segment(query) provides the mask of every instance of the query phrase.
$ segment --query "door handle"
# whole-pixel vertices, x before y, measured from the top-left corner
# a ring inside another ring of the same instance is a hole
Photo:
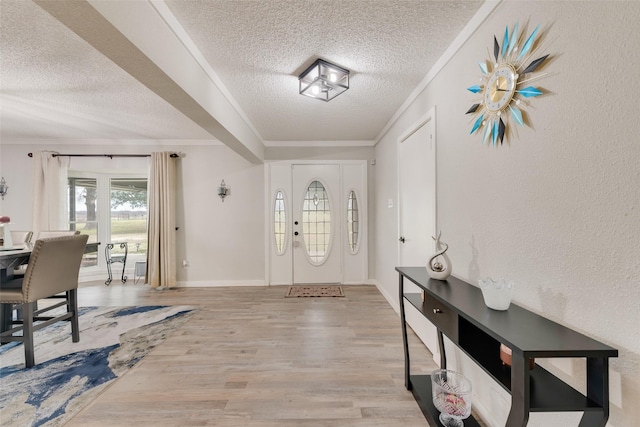
[[[399,239],[399,240],[401,243],[405,243],[405,239],[402,235]]]
[[[295,236],[298,236],[299,234],[298,230],[297,232],[296,230],[294,233]]]

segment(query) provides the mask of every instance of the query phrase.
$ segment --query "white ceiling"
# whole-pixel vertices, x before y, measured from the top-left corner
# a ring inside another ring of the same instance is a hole
[[[266,145],[301,145],[315,141],[351,144],[373,143],[392,118],[484,2],[467,0],[312,0],[129,0],[122,2],[103,0],[43,2],[0,0],[0,137],[7,142],[42,140],[209,140],[215,137],[227,143],[201,116],[206,112],[183,105],[190,103],[203,105],[208,114],[241,141],[243,132],[234,130],[193,94],[208,90],[206,86],[183,89],[188,96],[179,102],[144,78],[157,72],[150,51],[164,49],[164,38],[155,35],[151,21],[160,15],[173,36],[178,35],[183,47],[194,58],[201,56],[200,67],[224,96],[258,141]],[[350,90],[327,103],[298,95],[298,75],[318,57],[351,69]],[[120,8],[152,5],[157,15],[149,14],[149,26],[129,10],[121,12],[128,21],[118,23],[100,8]],[[131,69],[127,64],[138,48],[127,49],[119,32],[107,29],[103,21],[120,29],[146,56]],[[67,3],[63,18],[53,18],[54,3]],[[156,46],[143,46],[133,31],[143,32]],[[98,9],[103,15],[87,13],[80,5]],[[113,49],[125,51],[114,63]],[[166,79],[167,65],[158,64]],[[180,86],[179,78],[174,78],[166,81]],[[168,68],[181,65],[179,57]]]

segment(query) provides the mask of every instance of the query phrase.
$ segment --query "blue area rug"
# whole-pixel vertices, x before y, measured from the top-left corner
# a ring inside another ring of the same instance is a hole
[[[11,343],[0,346],[0,426],[61,426],[100,394],[103,389],[133,366],[177,328],[189,319],[193,313],[192,307],[178,306],[140,306],[136,307],[92,307],[80,309],[80,342],[72,343],[70,325],[66,322],[59,322],[37,332],[34,337],[36,366],[30,369],[25,368],[23,347],[21,343]]]

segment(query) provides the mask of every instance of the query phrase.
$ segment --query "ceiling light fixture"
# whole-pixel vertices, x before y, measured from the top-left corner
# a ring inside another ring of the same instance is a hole
[[[349,89],[349,70],[330,63],[321,59],[317,59],[314,63],[303,72],[299,77],[299,94],[322,100],[327,102]]]

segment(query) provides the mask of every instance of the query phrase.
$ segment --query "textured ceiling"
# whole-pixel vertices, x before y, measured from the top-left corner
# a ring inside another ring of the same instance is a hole
[[[478,8],[480,2],[458,1],[303,1],[297,0],[275,1],[169,1],[168,5],[265,140],[373,140]],[[323,58],[351,70],[349,91],[329,103],[299,96],[297,76],[318,57]]]
[[[482,4],[482,1],[458,0],[437,1],[421,0],[340,0],[309,1],[293,0],[166,0],[166,5],[213,70],[260,139],[271,146],[283,141],[373,141]],[[31,139],[138,139],[168,140],[212,139],[211,135],[180,111],[137,80],[33,2],[21,0],[1,0],[0,5],[0,87],[2,140]],[[297,75],[319,56],[351,70],[350,90],[328,103],[298,95]]]
[[[18,138],[52,140],[67,139],[208,139],[212,136],[141,84],[34,3],[27,0],[1,0],[0,5],[0,110],[1,139],[4,144]]]

